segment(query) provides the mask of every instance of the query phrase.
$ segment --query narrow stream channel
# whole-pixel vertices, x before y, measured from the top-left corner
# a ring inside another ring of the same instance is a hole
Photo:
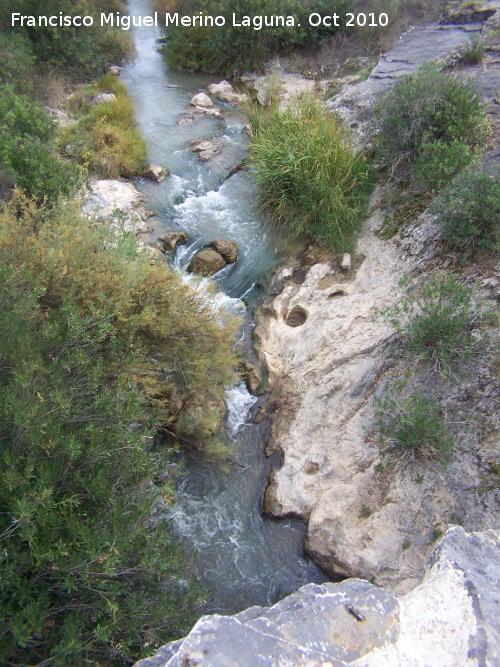
[[[140,179],[136,186],[145,194],[147,206],[155,211],[153,238],[168,230],[183,229],[190,242],[178,250],[172,262],[177,270],[184,271],[194,253],[215,238],[234,240],[239,248],[239,260],[215,276],[229,308],[244,310],[242,299],[252,294],[259,276],[276,262],[282,247],[280,240],[254,209],[250,177],[242,171],[221,184],[230,167],[245,155],[249,140],[242,131],[246,121],[240,110],[223,104],[224,121],[203,117],[192,124],[178,125],[179,117],[185,113],[192,96],[214,80],[203,76],[180,74],[168,70],[155,42],[161,35],[152,27],[134,29],[137,58],[121,73],[135,106],[137,121],[148,145],[150,160],[168,168],[170,175],[161,185]],[[326,576],[303,554],[304,526],[296,520],[271,521],[261,516],[262,501],[268,470],[264,455],[264,428],[246,422],[255,401],[242,384],[228,392],[229,425],[234,441],[234,458],[238,464],[229,473],[187,456],[178,489],[176,505],[171,517],[176,535],[196,557],[196,574],[210,590],[209,611],[233,613],[255,604],[268,605],[306,583],[326,581]],[[189,148],[190,140],[219,136],[226,145],[215,171],[199,161]],[[152,14],[148,0],[129,0],[129,13],[137,16]]]

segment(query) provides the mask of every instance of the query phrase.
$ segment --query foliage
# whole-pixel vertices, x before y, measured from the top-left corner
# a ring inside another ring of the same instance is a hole
[[[304,96],[282,110],[275,105],[262,110],[256,105],[250,115],[253,137],[250,153],[250,161],[260,193],[263,207],[267,209],[274,223],[285,228],[293,235],[305,234],[330,247],[340,250],[351,249],[359,223],[359,219],[365,208],[369,184],[369,169],[363,157],[352,149],[338,118],[326,111],[320,102]]]
[[[475,65],[480,63],[483,59],[485,51],[485,48],[479,36],[475,35],[469,41],[462,53],[461,52],[460,61],[461,63],[467,65]]]
[[[17,92],[27,94],[32,89],[32,80],[34,73],[34,58],[27,42],[22,36],[14,34],[10,35],[5,35],[0,32],[0,61],[3,65],[0,69],[0,84],[8,84],[14,88]]]
[[[377,111],[380,123],[380,132],[378,138],[378,149],[389,165],[393,175],[411,180],[429,188],[440,188],[469,163],[485,143],[488,130],[485,112],[471,80],[460,81],[445,73],[435,63],[423,66],[414,73],[404,76],[379,105]]]
[[[463,252],[472,252],[477,248],[500,248],[500,180],[479,169],[468,169],[454,178],[447,188],[439,195],[430,211],[437,215],[437,221],[443,224],[443,238],[451,246]]]
[[[108,75],[103,77],[97,82],[78,91],[69,102],[70,110],[81,116],[78,122],[62,132],[60,142],[62,148],[69,144],[73,147],[72,154],[80,164],[84,165],[93,173],[105,178],[131,177],[142,173],[146,162],[147,154],[146,144],[136,127],[133,106],[127,94],[125,85],[115,76]],[[89,102],[100,92],[114,93],[115,99],[89,107]]]
[[[443,465],[448,464],[453,450],[453,442],[448,434],[439,403],[433,395],[426,395],[420,391],[404,395],[399,392],[390,393],[376,403],[376,410],[377,426],[383,440],[395,446],[404,463],[411,463],[417,458],[426,458],[436,460]]]
[[[472,330],[474,323],[474,316],[471,290],[460,283],[457,276],[439,272],[433,275],[417,292],[414,286],[407,286],[406,295],[399,304],[385,312],[386,317],[402,336],[406,353],[434,363],[437,368],[443,370],[448,368],[452,363],[465,358],[473,353],[474,341]]]
[[[90,228],[70,205],[46,209],[17,194],[0,215],[0,350],[0,414],[2,419],[0,465],[0,613],[3,631],[0,637],[0,661],[33,666],[46,660],[53,665],[83,664],[85,658],[113,664],[128,664],[159,644],[186,633],[198,593],[177,580],[186,559],[172,546],[166,525],[148,526],[151,507],[171,492],[151,483],[157,467],[166,465],[160,449],[154,456],[148,448],[148,427],[164,425],[184,440],[179,422],[190,423],[188,436],[199,449],[216,442],[215,419],[207,420],[234,376],[233,342],[236,325],[202,293],[183,283],[165,264],[151,266],[149,253],[139,252],[132,235],[112,233],[103,226]]]
[[[92,79],[98,72],[102,72],[106,61],[120,62],[132,51],[132,42],[130,36],[118,28],[101,28],[100,23],[100,12],[126,11],[126,4],[120,0],[113,2],[109,0],[80,0],[76,3],[71,0],[45,0],[42,4],[37,0],[3,0],[0,10],[0,22],[10,40],[11,35],[19,36],[24,39],[29,51],[39,66],[59,69],[75,80]],[[69,16],[93,15],[95,19],[93,27],[81,27],[41,26],[36,28],[18,25],[11,27],[11,15],[14,11],[24,15],[54,15],[58,17],[60,12]]]
[[[234,369],[237,365],[232,349],[238,321],[216,307],[206,291],[183,283],[167,264],[151,265],[148,252],[138,252],[134,236],[127,234],[117,236],[104,226],[89,229],[72,206],[61,207],[52,215],[21,200],[15,200],[3,216],[0,237],[0,263],[15,261],[35,275],[44,292],[42,302],[45,308],[58,308],[65,298],[71,298],[84,311],[104,297],[114,315],[114,326],[118,335],[127,340],[130,345],[141,345],[145,354],[136,363],[134,375],[141,387],[147,388],[153,404],[155,422],[175,424],[180,414],[190,416],[191,429],[188,434],[200,441],[199,448],[203,450],[203,439],[214,435],[213,428],[205,429],[206,411],[223,400],[225,389],[234,379]],[[172,402],[180,402],[180,408],[175,412],[171,406]]]
[[[330,15],[336,12],[343,16],[349,5],[347,0],[336,0],[333,4],[324,0],[313,0],[307,3],[300,0],[183,0],[172,7],[173,2],[168,2],[170,12],[179,11],[185,15],[194,15],[200,12],[204,15],[225,17],[225,25],[217,27],[205,26],[170,26],[166,48],[168,61],[173,68],[191,71],[201,71],[231,75],[260,68],[273,54],[301,47],[316,48],[328,36],[336,32],[340,28],[322,26],[312,27],[307,19],[310,13]],[[240,23],[243,16],[295,16],[295,27],[275,26],[255,30],[251,27],[233,27],[233,12]]]
[[[47,310],[39,304],[44,290],[28,272],[11,265],[0,269],[0,338],[2,342],[0,409],[2,423],[0,465],[0,613],[1,619],[0,660],[14,664],[37,665],[47,659],[51,665],[79,665],[84,658],[123,662],[133,660],[150,647],[182,634],[189,625],[195,593],[186,594],[175,580],[183,566],[183,556],[173,547],[165,524],[151,530],[147,520],[151,506],[160,500],[162,490],[149,483],[154,472],[146,444],[144,418],[147,412],[143,399],[128,379],[136,353],[127,354],[113,326],[113,311],[104,300],[91,304],[83,316],[73,300],[64,299],[57,308]]]
[[[10,87],[4,86],[0,91],[0,169],[31,197],[40,202],[46,199],[54,203],[59,197],[72,195],[81,180],[81,174],[78,168],[63,161],[55,155],[55,142],[56,128],[54,123],[40,105],[21,95],[16,94]]]

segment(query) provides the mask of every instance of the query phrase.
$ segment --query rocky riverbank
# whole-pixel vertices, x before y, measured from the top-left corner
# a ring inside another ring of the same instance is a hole
[[[495,484],[484,479],[489,470],[496,470],[492,444],[484,434],[495,430],[494,414],[499,394],[499,379],[486,359],[465,370],[468,378],[440,390],[448,405],[459,404],[460,414],[476,415],[487,428],[476,428],[458,443],[453,463],[447,471],[437,465],[426,465],[421,469],[384,466],[384,457],[374,436],[374,396],[379,396],[388,379],[404,369],[392,370],[394,333],[379,313],[400,299],[399,279],[406,274],[418,275],[450,264],[437,259],[441,229],[425,214],[392,241],[382,241],[379,232],[385,216],[378,189],[373,199],[371,214],[358,245],[357,266],[345,273],[336,258],[312,266],[301,284],[286,267],[275,279],[285,288],[262,307],[255,332],[260,359],[267,371],[271,396],[266,411],[273,414],[273,434],[266,453],[280,453],[282,464],[272,472],[263,507],[272,517],[297,516],[308,522],[306,549],[331,576],[355,576],[373,580],[403,594],[418,582],[434,541],[454,517],[472,531],[499,526],[499,499]],[[401,77],[426,61],[458,52],[471,33],[483,32],[486,42],[499,17],[498,3],[489,3],[489,11],[481,14],[486,23],[434,25],[406,34],[393,50],[385,55],[366,81],[344,87],[339,96],[329,103],[357,131],[357,143],[364,148],[370,140],[370,119],[376,99]],[[496,120],[495,99],[485,82],[495,79],[500,86],[500,67],[493,49],[478,68],[467,68],[467,74],[473,74],[489,108],[494,127]],[[483,285],[482,297],[498,300],[499,266],[487,268],[475,265],[468,273],[468,282]],[[497,136],[493,134],[486,160],[494,160]]]

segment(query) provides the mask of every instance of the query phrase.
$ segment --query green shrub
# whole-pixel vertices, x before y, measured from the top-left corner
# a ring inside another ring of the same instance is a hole
[[[483,59],[485,51],[485,48],[481,41],[480,37],[476,35],[470,40],[461,54],[460,59],[460,63],[468,65],[475,65],[480,63]]]
[[[250,118],[254,137],[250,151],[250,161],[263,206],[268,211],[272,221],[295,236],[305,234],[330,247],[339,250],[352,249],[360,218],[365,209],[369,184],[369,169],[363,157],[352,149],[339,119],[325,110],[324,106],[318,101],[306,97],[297,100],[281,111],[275,104],[263,110],[255,106]]]
[[[34,57],[30,50],[29,43],[22,36],[14,34],[7,35],[0,33],[0,61],[2,65],[0,69],[0,84],[10,84],[17,92],[26,94],[32,90],[32,80],[35,72],[34,63]]]
[[[463,252],[471,253],[477,248],[487,248],[491,249],[500,247],[500,180],[479,169],[469,169],[454,178],[447,188],[439,195],[431,208],[431,212],[437,215],[437,221],[443,225],[443,238],[451,246]]]
[[[200,450],[216,444],[222,432],[214,433],[214,419],[206,420],[207,414],[219,407],[219,428],[222,420],[225,389],[235,379],[234,370],[237,365],[232,349],[238,321],[213,306],[205,293],[181,282],[178,276],[166,263],[151,266],[149,252],[138,253],[135,239],[131,235],[117,236],[105,227],[91,228],[84,223],[72,206],[60,207],[50,214],[18,197],[0,218],[0,264],[14,263],[25,267],[45,290],[41,302],[46,309],[59,308],[65,298],[72,299],[83,313],[104,297],[112,313],[116,335],[143,349],[145,355],[135,362],[134,379],[150,400],[155,422],[169,425],[179,436],[181,442],[188,442]]]
[[[226,25],[217,27],[193,26],[194,27],[170,26],[166,48],[167,59],[172,67],[183,70],[225,74],[229,76],[259,68],[274,54],[302,47],[313,48],[319,46],[326,37],[338,31],[340,28],[323,26],[311,27],[308,21],[309,14],[316,13],[323,15],[330,15],[335,12],[343,16],[348,8],[348,0],[337,0],[333,4],[324,0],[313,0],[309,3],[298,0],[188,0],[179,4],[183,14],[194,15],[201,11],[204,15],[223,16],[226,20]],[[240,19],[243,15],[256,16],[295,16],[295,27],[282,26],[264,27],[260,30],[242,27],[233,27],[233,12]],[[180,9],[177,5],[174,9],[171,2],[167,2],[169,12]]]
[[[0,509],[0,663],[12,665],[81,665],[85,660],[128,665],[153,647],[185,633],[192,621],[196,593],[178,582],[186,558],[173,546],[167,525],[160,523],[154,530],[147,524],[151,510],[168,490],[152,484],[156,463],[147,448],[147,404],[130,381],[138,351],[126,346],[113,327],[114,310],[103,298],[89,307],[84,315],[73,300],[64,298],[58,308],[46,309],[40,305],[44,290],[26,270],[13,262],[0,268],[0,337],[2,353],[0,364]]]
[[[103,71],[106,61],[120,61],[132,52],[132,41],[130,35],[125,33],[119,28],[100,28],[100,12],[126,11],[126,4],[120,1],[112,3],[107,0],[81,0],[77,3],[67,0],[44,0],[42,4],[37,0],[3,0],[0,9],[0,25],[4,26],[8,39],[20,37],[29,45],[29,51],[34,57],[39,68],[57,69],[76,81],[90,80]],[[93,27],[81,27],[41,26],[36,28],[18,25],[11,27],[11,12],[18,12],[24,15],[54,15],[58,17],[60,12],[65,15],[74,16],[92,15],[95,19]]]
[[[428,188],[438,189],[466,166],[484,145],[488,130],[485,111],[475,90],[472,80],[460,81],[445,73],[436,64],[428,64],[401,79],[387,97],[379,102],[377,112],[380,122],[380,131],[377,142],[380,153],[386,160],[393,175],[416,182]]]
[[[472,355],[474,340],[472,334],[474,319],[471,289],[460,283],[457,277],[452,274],[435,273],[416,293],[414,287],[408,287],[405,298],[396,306],[385,312],[386,317],[402,336],[404,348],[407,354],[416,356],[426,361],[433,362],[438,369],[446,369],[454,362]]]
[[[75,166],[60,159],[55,152],[56,125],[40,105],[21,95],[17,94],[7,85],[0,90],[0,166],[5,174],[9,174],[17,186],[23,189],[27,195],[41,202],[45,200],[54,203],[61,197],[68,197],[75,191],[81,181],[81,171]]]
[[[376,410],[377,426],[382,439],[387,443],[393,444],[404,463],[411,463],[417,458],[424,458],[436,460],[443,465],[448,464],[453,450],[453,442],[448,433],[439,403],[434,396],[418,392],[404,396],[398,393],[397,397],[392,393],[376,403]]]

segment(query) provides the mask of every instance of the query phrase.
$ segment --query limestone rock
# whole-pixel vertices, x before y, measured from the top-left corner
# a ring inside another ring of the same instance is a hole
[[[187,235],[183,232],[178,232],[170,231],[165,233],[165,234],[158,238],[157,242],[163,251],[171,252],[175,251],[177,245],[182,245],[187,243]]]
[[[104,103],[108,103],[112,101],[116,98],[115,94],[111,93],[101,93],[92,99],[89,103],[89,108],[91,108],[96,105]]]
[[[145,220],[147,216],[142,205],[144,197],[130,182],[110,179],[95,181],[91,186],[91,190],[83,197],[81,212],[85,217],[101,222],[109,222],[116,227],[123,225],[124,231],[132,231],[136,234],[151,231]]]
[[[243,377],[247,387],[250,392],[255,395],[261,395],[265,390],[263,375],[261,369],[258,368],[257,365],[249,361],[245,361],[243,367]]]
[[[106,69],[106,73],[115,76],[120,76],[121,72],[121,67],[117,65],[109,65]]]
[[[226,263],[231,264],[237,261],[238,255],[238,248],[236,243],[232,241],[221,239],[217,239],[210,243],[211,247],[222,256]]]
[[[204,161],[208,161],[221,152],[223,145],[224,145],[222,141],[214,139],[199,139],[192,142],[191,145],[193,152],[197,153],[200,160]]]
[[[75,124],[77,122],[74,118],[70,118],[63,110],[51,108],[46,106],[44,108],[50,116],[52,116],[56,122],[60,127],[68,127]]]
[[[222,114],[219,108],[216,107],[212,108],[207,108],[198,106],[194,106],[193,113],[203,114],[203,115],[219,119],[223,118]]]
[[[186,637],[166,645],[153,656],[136,663],[135,667],[217,667],[227,665],[234,667],[400,667],[492,667],[499,664],[500,656],[500,533],[495,531],[467,534],[461,527],[452,526],[438,545],[428,564],[424,581],[410,593],[398,599],[364,580],[348,579],[338,584],[307,585],[269,608],[251,607],[232,617],[216,615],[202,617]]]
[[[225,260],[219,253],[212,249],[204,249],[196,254],[189,265],[188,270],[189,271],[198,275],[206,276],[210,276],[221,270],[226,264]]]
[[[422,583],[410,593],[400,599],[401,613],[400,635],[397,641],[391,646],[376,650],[352,663],[356,667],[446,667],[469,667],[492,666],[500,664],[500,616],[499,611],[500,589],[500,535],[498,530],[467,534],[460,526],[451,526],[435,551],[427,565],[427,572]]]
[[[378,472],[380,448],[367,437],[374,423],[374,412],[370,397],[388,362],[394,331],[376,311],[393,305],[401,296],[399,278],[409,267],[393,243],[380,240],[375,232],[383,219],[376,211],[369,220],[357,251],[366,258],[358,269],[347,274],[325,262],[312,266],[301,285],[289,281],[265,311],[261,311],[255,332],[260,360],[267,372],[272,401],[277,407],[273,417],[273,430],[268,452],[279,451],[283,453],[282,467],[274,471],[265,494],[265,509],[272,517],[301,516],[308,522],[306,549],[329,574],[375,578],[378,583],[405,592],[416,583],[432,544],[431,536],[436,525],[445,526],[453,510],[454,502],[438,467],[426,473],[423,483],[416,485],[409,471]],[[307,462],[317,464],[316,475],[308,472]]]
[[[443,22],[453,24],[466,24],[484,22],[494,15],[499,9],[498,0],[488,0],[471,2],[468,0],[451,0],[446,6],[444,14]]]
[[[216,83],[208,85],[208,92],[223,101],[233,104],[241,104],[248,100],[248,95],[235,92],[233,86],[228,82],[224,80],[217,84]]]
[[[209,96],[202,92],[194,96],[191,101],[190,105],[195,107],[199,107],[207,109],[214,107],[214,103]]]
[[[150,162],[144,171],[144,176],[150,179],[159,183],[163,181],[169,173],[168,170],[161,166]]]

